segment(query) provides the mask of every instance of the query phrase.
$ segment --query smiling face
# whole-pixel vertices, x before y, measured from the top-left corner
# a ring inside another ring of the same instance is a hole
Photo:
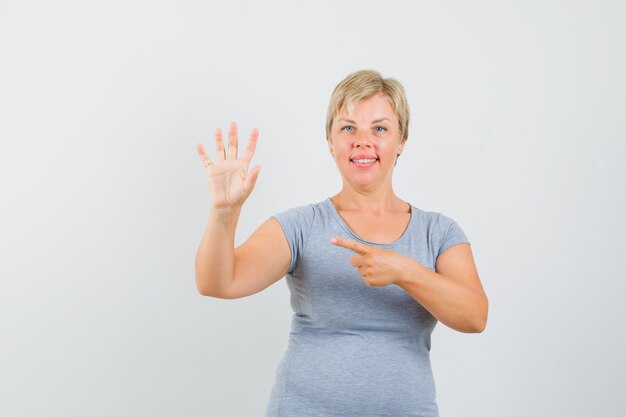
[[[398,117],[386,97],[382,94],[377,94],[355,104],[351,109],[343,109],[333,118],[331,134],[328,143],[329,149],[335,160],[343,180],[355,188],[360,188],[376,186],[391,186],[392,171],[398,154],[402,153],[403,145],[400,135]]]

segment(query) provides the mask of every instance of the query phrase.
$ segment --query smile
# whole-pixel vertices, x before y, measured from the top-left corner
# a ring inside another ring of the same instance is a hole
[[[378,160],[375,158],[373,159],[353,159],[350,161],[356,163],[361,164],[368,164],[373,163]]]

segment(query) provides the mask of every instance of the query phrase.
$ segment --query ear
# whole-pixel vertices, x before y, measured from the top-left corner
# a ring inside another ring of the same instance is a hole
[[[396,154],[399,156],[402,152],[403,151],[404,145],[405,142],[401,142],[398,147],[397,150]]]
[[[327,139],[327,142],[330,154],[334,157],[334,148],[332,143],[331,140]]]

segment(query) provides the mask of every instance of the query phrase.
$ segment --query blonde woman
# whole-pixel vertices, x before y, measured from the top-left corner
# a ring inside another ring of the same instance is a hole
[[[360,71],[350,75],[338,84],[330,99],[326,128],[328,149],[335,160],[343,181],[341,192],[321,202],[287,210],[267,220],[240,247],[234,248],[235,227],[243,204],[254,187],[261,167],[248,168],[257,144],[258,132],[253,129],[243,155],[239,158],[237,126],[233,123],[229,127],[227,148],[219,128],[215,135],[217,158],[212,162],[200,144],[197,150],[206,167],[212,198],[210,218],[196,256],[196,285],[202,295],[223,298],[238,298],[255,294],[286,276],[294,312],[288,348],[279,366],[266,417],[395,416],[438,416],[435,389],[429,358],[431,332],[438,321],[460,332],[482,332],[486,325],[488,305],[466,236],[455,221],[439,213],[423,211],[402,200],[393,192],[392,181],[394,167],[408,139],[409,108],[402,84],[372,71]]]

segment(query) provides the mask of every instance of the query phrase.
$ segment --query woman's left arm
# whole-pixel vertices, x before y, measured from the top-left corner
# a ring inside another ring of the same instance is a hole
[[[438,256],[436,260],[435,272],[408,257],[386,249],[368,246],[352,240],[334,237],[331,241],[336,245],[352,250],[357,254],[350,259],[351,265],[355,267],[368,285],[381,286],[396,284],[407,292],[436,318],[445,325],[460,332],[474,333],[482,332],[486,326],[488,311],[488,301],[477,272],[470,245],[466,243],[458,244],[449,248]]]

